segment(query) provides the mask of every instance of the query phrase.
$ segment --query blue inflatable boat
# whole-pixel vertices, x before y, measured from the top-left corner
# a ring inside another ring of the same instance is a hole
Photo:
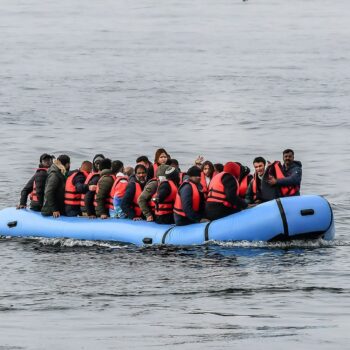
[[[202,223],[185,226],[159,225],[155,223],[143,221],[133,221],[126,219],[109,219],[105,220],[97,219],[93,220],[81,217],[70,218],[66,217],[61,217],[57,219],[50,217],[44,217],[39,213],[27,209],[17,210],[13,208],[7,208],[0,211],[0,235],[7,237],[31,237],[66,238],[86,240],[113,241],[138,245],[153,244],[196,245],[202,244],[209,240],[216,241],[283,241],[299,239],[315,239],[322,238],[326,240],[333,240],[335,233],[332,209],[326,199],[320,196],[310,195],[277,199],[209,223]]]

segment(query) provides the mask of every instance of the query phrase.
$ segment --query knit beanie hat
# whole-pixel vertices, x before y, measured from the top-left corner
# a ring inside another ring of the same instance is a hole
[[[156,174],[157,177],[161,176],[165,176],[165,173],[168,168],[170,168],[170,166],[165,164],[161,164],[163,165],[159,165],[157,169]]]
[[[178,181],[179,179],[179,171],[174,167],[170,167],[165,171],[165,175],[166,179],[171,180]]]
[[[187,174],[190,177],[200,177],[201,175],[201,170],[200,168],[196,166],[192,166],[192,167],[188,169]]]
[[[240,173],[240,167],[237,163],[233,162],[227,162],[224,166],[224,172],[230,173],[232,175],[237,179],[239,179]]]

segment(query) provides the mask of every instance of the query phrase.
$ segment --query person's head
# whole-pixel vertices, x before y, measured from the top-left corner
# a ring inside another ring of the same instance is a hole
[[[124,170],[124,166],[123,162],[122,162],[119,160],[114,160],[112,163],[111,168],[113,173],[118,174],[116,173],[123,172]]]
[[[52,165],[54,157],[53,155],[50,155],[46,153],[45,153],[40,156],[39,164],[40,162],[39,167],[45,168],[49,168]]]
[[[69,171],[70,167],[70,157],[67,155],[61,155],[56,159],[65,167],[66,171]]]
[[[283,151],[283,160],[286,167],[288,167],[293,163],[294,159],[294,151],[291,149],[287,149]]]
[[[203,162],[201,167],[202,171],[206,177],[212,178],[213,175],[215,170],[213,163],[207,160],[208,161]]]
[[[89,173],[92,171],[92,166],[93,168],[92,162],[91,162],[87,160],[86,160],[82,162],[80,169],[82,171]]]
[[[171,181],[175,182],[176,185],[178,185],[180,181],[180,176],[179,172],[176,168],[172,167],[169,166],[167,170],[165,172],[165,177],[167,180],[171,180]]]
[[[253,161],[253,165],[257,174],[260,176],[262,176],[263,175],[265,171],[266,161],[263,157],[256,157]]]
[[[180,172],[179,164],[178,160],[173,158],[172,157],[169,161],[169,165],[179,170]]]
[[[161,164],[163,165],[158,166],[156,173],[156,177],[161,181],[164,180],[165,176],[165,174],[166,170],[170,168],[170,166],[165,164]]]
[[[147,169],[148,169],[150,165],[150,161],[149,161],[148,157],[143,155],[143,156],[138,157],[136,160],[136,164],[141,164],[145,166],[146,168]]]
[[[125,175],[130,177],[131,176],[134,174],[134,168],[130,166],[126,166],[124,169],[124,173]]]
[[[201,179],[201,169],[197,166],[193,166],[188,169],[187,174],[189,178],[189,180],[195,183],[199,184]]]
[[[145,166],[141,164],[137,164],[135,168],[135,176],[137,181],[141,183],[145,183],[147,179],[147,170]]]
[[[108,158],[104,158],[106,159],[102,159],[99,164],[99,170],[101,171],[107,169],[111,170],[112,163],[110,159]]]
[[[96,154],[93,159],[93,171],[96,172],[100,170],[99,167],[100,162],[104,159],[105,159],[104,155],[102,154]]]
[[[219,163],[215,163],[214,166],[215,171],[218,173],[220,173],[224,171],[224,164]]]
[[[158,165],[165,164],[167,163],[168,159],[172,158],[168,154],[165,149],[161,148],[159,149],[157,149],[155,154],[154,163]]]
[[[234,162],[227,162],[224,166],[224,172],[230,173],[232,175],[238,180],[240,176],[241,166],[238,164]]]

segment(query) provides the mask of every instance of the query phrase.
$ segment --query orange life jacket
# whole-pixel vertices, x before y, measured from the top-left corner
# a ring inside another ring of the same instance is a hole
[[[94,206],[97,207],[96,197],[99,192],[100,188],[100,182],[103,178],[107,176],[112,177],[113,181],[117,180],[115,174],[106,174],[101,176],[97,184],[97,185],[94,202]],[[106,209],[109,209],[113,210],[114,208],[113,202],[113,198],[111,195],[111,191],[106,199],[105,205],[104,205]]]
[[[279,187],[281,194],[284,197],[288,196],[292,196],[296,195],[299,191],[300,190],[300,186],[294,185],[296,186],[283,186]],[[274,170],[276,175],[276,180],[285,178],[285,176],[283,172],[282,164],[278,161],[276,161],[270,166],[272,166]]]
[[[125,193],[128,183],[128,176],[117,176],[112,187],[110,195],[112,198],[117,197],[121,199],[124,197]]]
[[[84,183],[85,185],[89,185],[89,184],[93,177],[98,176],[100,176],[98,172],[92,172],[88,174]],[[85,211],[85,194],[82,194],[81,197],[80,206],[84,209],[81,211]]]
[[[173,212],[181,216],[186,217],[186,215],[184,211],[183,212],[183,207],[180,194],[180,189],[187,183],[191,185],[192,189],[192,205],[193,211],[198,212],[200,207],[200,201],[201,199],[199,190],[196,184],[188,180],[186,180],[180,187],[176,195]]]
[[[214,172],[212,178],[210,180],[209,185],[207,185],[206,178],[205,174],[204,174],[202,170],[201,174],[201,178],[200,182],[202,186],[202,191],[204,194],[205,198],[207,198],[209,187],[211,181],[216,174],[217,176],[217,172]]]
[[[30,200],[36,202],[40,201],[39,200],[36,189],[36,183],[35,178],[33,184],[33,189],[31,193],[30,194]],[[47,173],[48,169],[46,168],[38,168],[36,171],[36,173],[40,171],[46,171]]]
[[[226,172],[222,172],[213,177],[213,178],[209,186],[209,188],[207,202],[215,202],[220,203],[227,207],[232,208],[236,208],[236,205],[234,205],[227,201],[227,199],[224,186],[222,182],[222,177],[226,174],[228,174],[232,176],[235,180],[237,184],[237,190],[236,194],[238,197],[239,193],[239,187],[238,182],[235,177],[230,174]]]
[[[142,192],[142,190],[141,185],[137,182],[135,182],[135,192],[132,204],[132,206],[135,212],[135,217],[140,217],[142,216],[142,212],[141,209],[138,204],[138,199]]]
[[[76,176],[79,174],[83,173],[85,177],[85,178],[90,174],[85,171],[77,170],[70,175],[68,177],[66,181],[65,188],[65,195],[64,204],[67,205],[80,206],[82,194],[77,192],[76,186],[75,186],[73,182]]]
[[[179,185],[181,185],[184,181],[184,176],[187,174],[183,172],[180,172],[179,177],[180,175],[180,180]]]
[[[249,184],[252,180],[252,175],[248,174],[241,180],[241,182],[239,184],[239,195],[241,198],[245,198],[245,197]]]
[[[155,214],[159,216],[162,215],[172,214],[173,213],[174,205],[178,189],[174,182],[171,180],[163,180],[158,187],[159,188],[163,183],[167,182],[170,186],[171,190],[170,194],[166,197],[162,203],[158,203],[158,206],[156,207]],[[158,197],[158,192],[157,190],[156,197]]]

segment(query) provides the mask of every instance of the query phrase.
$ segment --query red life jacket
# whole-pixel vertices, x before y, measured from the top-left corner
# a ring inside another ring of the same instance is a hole
[[[70,175],[68,177],[66,181],[65,188],[65,195],[64,204],[67,205],[80,206],[82,194],[77,192],[76,186],[72,183],[77,175],[83,173],[85,177],[85,178],[90,174],[85,171],[77,170]]]
[[[40,201],[39,200],[36,189],[36,183],[35,178],[33,184],[33,189],[31,193],[30,194],[30,200],[36,202]],[[40,171],[46,171],[47,173],[48,169],[46,168],[38,168],[36,171],[37,174]]]
[[[172,214],[173,213],[174,205],[178,189],[174,182],[171,180],[165,180],[161,182],[160,186],[157,187],[159,188],[163,183],[167,182],[170,186],[171,190],[170,194],[166,197],[162,203],[159,203],[157,207],[156,206],[155,214],[159,216],[162,215]],[[158,191],[156,193],[156,197],[158,197]]]
[[[110,195],[112,198],[117,197],[121,199],[124,197],[125,193],[128,183],[128,176],[117,176],[112,187]]]
[[[135,182],[135,192],[132,204],[132,206],[135,212],[135,217],[140,217],[142,216],[142,212],[141,209],[138,204],[138,199],[142,192],[142,190],[141,185],[137,182]]]
[[[283,197],[292,196],[296,195],[299,191],[300,190],[300,186],[294,185],[296,186],[283,186],[279,187],[281,194]],[[279,161],[275,161],[271,166],[273,169],[276,175],[276,180],[285,178],[285,176],[283,172],[283,168],[281,163]]]
[[[100,176],[98,172],[92,172],[88,174],[84,183],[85,185],[89,185],[89,184],[93,177],[98,176]],[[84,209],[81,211],[85,211],[85,194],[82,194],[81,197],[80,206]]]
[[[248,174],[241,180],[241,182],[239,184],[239,195],[241,198],[245,198],[245,197],[249,184],[252,180],[252,175]]]
[[[196,184],[188,180],[186,180],[180,187],[176,195],[173,212],[181,216],[186,217],[186,215],[183,209],[180,193],[180,189],[187,183],[191,185],[192,189],[192,205],[193,211],[198,212],[200,207],[200,201],[201,199],[199,190]]]
[[[226,172],[222,172],[213,177],[213,178],[209,186],[209,190],[208,195],[207,202],[215,202],[220,203],[227,207],[232,208],[236,208],[236,206],[227,201],[227,199],[224,186],[222,182],[222,178],[225,174],[229,174],[230,175],[234,178],[237,183],[237,190],[236,194],[238,197],[239,193],[239,187],[238,182],[235,177],[230,174]]]
[[[97,185],[94,202],[94,206],[97,207],[96,197],[99,192],[100,188],[99,186],[102,179],[107,176],[112,177],[112,178],[115,182],[116,178],[115,174],[106,174],[101,176],[97,184]],[[106,199],[105,205],[104,205],[106,209],[110,209],[113,210],[114,208],[113,201],[113,197],[111,197],[111,191]]]
[[[211,181],[216,174],[217,176],[217,172],[214,172],[212,178],[210,180],[209,185],[207,185],[206,178],[205,174],[204,174],[202,170],[201,174],[201,178],[200,182],[202,186],[202,191],[204,194],[205,198],[207,198],[208,194],[209,186]]]
[[[153,165],[153,167],[154,173],[153,171],[154,177],[156,177],[158,166],[155,162]]]
[[[183,185],[182,184],[184,181],[184,176],[187,174],[183,172],[180,172],[179,177],[180,175],[180,180],[179,185]]]

